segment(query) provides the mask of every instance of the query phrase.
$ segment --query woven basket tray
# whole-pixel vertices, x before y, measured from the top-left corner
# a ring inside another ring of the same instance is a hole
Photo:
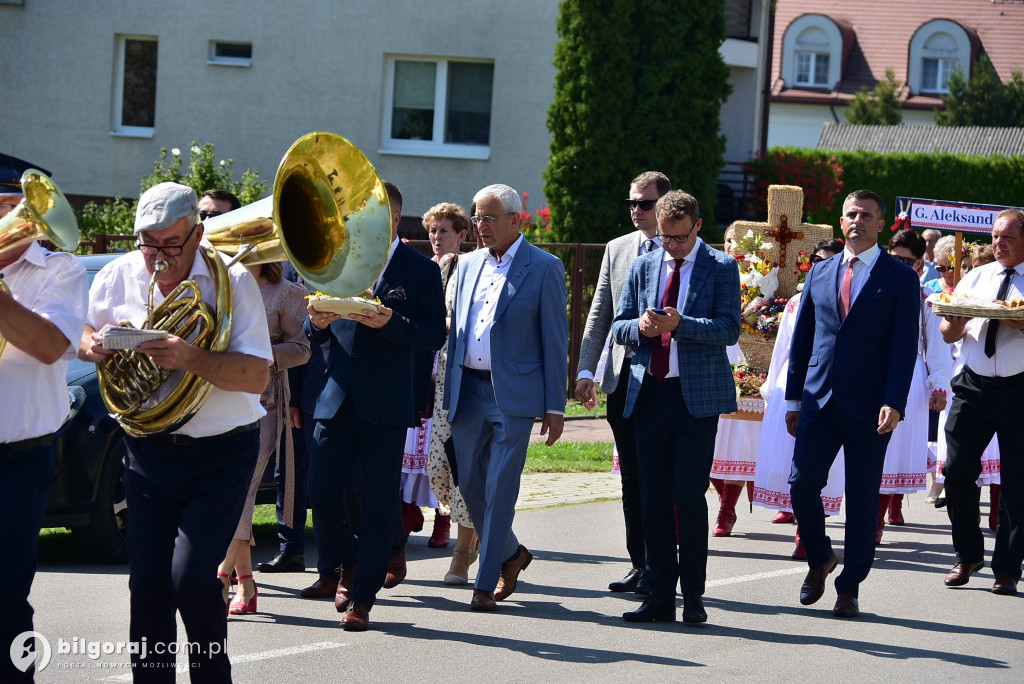
[[[997,306],[970,306],[949,304],[938,302],[932,302],[932,311],[939,316],[964,316],[978,318],[1024,320],[1024,307],[1012,308]]]
[[[748,331],[740,331],[739,344],[749,368],[766,374],[770,365],[775,339],[766,339],[762,336]]]

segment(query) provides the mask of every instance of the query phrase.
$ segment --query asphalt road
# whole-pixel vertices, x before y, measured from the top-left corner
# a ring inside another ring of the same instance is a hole
[[[872,572],[861,588],[861,619],[843,620],[830,616],[835,594],[831,586],[817,606],[799,606],[798,592],[806,567],[789,559],[794,527],[770,524],[771,511],[742,509],[734,537],[711,539],[706,604],[710,622],[703,626],[625,624],[620,614],[637,606],[636,596],[610,594],[605,586],[625,572],[620,503],[613,501],[525,511],[517,515],[516,530],[536,557],[521,577],[518,591],[492,615],[469,612],[470,587],[445,587],[440,581],[448,566],[448,552],[426,548],[427,530],[411,540],[409,578],[396,589],[383,591],[371,615],[372,630],[361,635],[343,632],[331,602],[303,600],[296,593],[315,578],[315,573],[260,576],[259,615],[230,618],[229,647],[236,682],[455,682],[678,681],[688,677],[726,681],[859,682],[890,681],[946,681],[1019,682],[1024,674],[1024,598],[991,595],[992,573],[986,568],[962,589],[946,589],[941,582],[953,559],[945,513],[923,504],[918,494],[905,507],[907,526],[887,529]],[[111,678],[127,682],[126,655],[57,654],[57,640],[127,641],[128,602],[127,569],[120,566],[44,565],[39,568],[31,600],[36,609],[36,627],[54,646],[53,659],[37,681],[72,682]],[[841,515],[828,522],[841,559],[843,528]],[[256,560],[271,556],[274,548],[260,546]],[[993,534],[985,533],[990,553]]]

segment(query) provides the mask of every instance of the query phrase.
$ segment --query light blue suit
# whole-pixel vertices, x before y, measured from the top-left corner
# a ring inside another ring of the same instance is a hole
[[[501,290],[490,331],[491,379],[489,383],[463,371],[462,365],[472,324],[467,317],[488,251],[480,249],[459,259],[448,350],[444,407],[449,410],[458,471],[458,484],[481,540],[480,563],[475,588],[484,591],[494,591],[503,562],[516,554],[520,543],[512,531],[512,523],[533,420],[550,411],[561,413],[565,410],[568,364],[567,298],[563,266],[559,259],[522,240],[514,255]]]

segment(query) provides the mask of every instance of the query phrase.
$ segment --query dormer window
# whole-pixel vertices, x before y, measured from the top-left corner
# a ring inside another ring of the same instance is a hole
[[[815,14],[806,14],[791,22],[784,35],[783,47],[782,75],[789,87],[802,87],[832,89],[840,79],[843,39],[839,27],[827,16]]]
[[[910,42],[909,55],[908,84],[912,93],[933,94],[949,93],[948,80],[957,68],[963,69],[966,77],[970,73],[971,55],[971,43],[967,31],[957,23],[943,19],[926,22],[915,33]]]

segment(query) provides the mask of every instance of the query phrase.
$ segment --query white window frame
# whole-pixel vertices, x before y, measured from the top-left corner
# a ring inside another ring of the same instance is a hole
[[[924,63],[926,59],[943,59],[955,61],[954,70],[958,65],[967,77],[970,73],[971,57],[972,52],[970,38],[967,32],[961,25],[947,19],[937,19],[922,24],[914,34],[909,44],[908,62],[909,66],[907,84],[912,94],[937,95],[949,92],[946,83],[939,84],[938,89],[924,88]],[[955,47],[950,49],[927,48],[927,42],[938,34],[948,34],[953,40]]]
[[[149,35],[119,34],[116,37],[116,50],[113,95],[113,119],[110,133],[117,136],[151,138],[155,136],[155,121],[153,127],[128,126],[122,125],[124,89],[126,41],[130,40],[151,41],[157,43],[158,55],[158,70],[159,68],[159,46],[158,37]]]
[[[252,42],[236,41],[210,40],[209,45],[207,64],[220,66],[243,67],[250,67],[252,60],[251,56],[252,50]],[[222,56],[217,56],[217,47],[220,45],[247,46],[250,48],[250,58],[242,58]]]
[[[955,58],[945,57],[924,57],[922,60],[922,72],[921,93],[938,93],[942,94],[949,93],[948,82],[949,77],[953,74],[959,65],[959,61]],[[924,67],[929,61],[936,62],[937,69],[936,74],[937,82],[933,84],[925,83],[925,76],[927,71]]]
[[[841,78],[843,46],[843,36],[837,24],[827,16],[819,14],[805,14],[792,21],[783,35],[782,77],[788,87],[816,88],[833,89]],[[813,63],[810,82],[798,81],[797,54],[828,55],[828,75],[824,82],[815,81]],[[817,28],[826,35],[825,44],[808,44],[800,40],[801,35],[811,28]]]
[[[799,85],[803,85],[813,87],[827,87],[827,70],[825,80],[821,81],[816,80],[818,72],[819,60],[826,59],[831,66],[831,55],[827,52],[817,52],[802,50],[798,50],[793,54],[796,60],[794,82]],[[809,57],[810,62],[808,71],[810,78],[807,80],[801,80],[799,75],[800,71],[798,64],[802,56]]]
[[[381,137],[381,142],[378,153],[386,154],[480,160],[487,160],[490,156],[490,145],[479,145],[444,142],[444,130],[447,117],[447,84],[449,63],[456,62],[483,64],[494,64],[489,60],[477,60],[401,55],[387,55],[385,69],[386,69]],[[414,61],[434,63],[436,67],[436,73],[434,94],[435,112],[433,124],[432,140],[412,140],[391,138],[393,109],[395,61]],[[492,101],[492,124],[494,110]]]

